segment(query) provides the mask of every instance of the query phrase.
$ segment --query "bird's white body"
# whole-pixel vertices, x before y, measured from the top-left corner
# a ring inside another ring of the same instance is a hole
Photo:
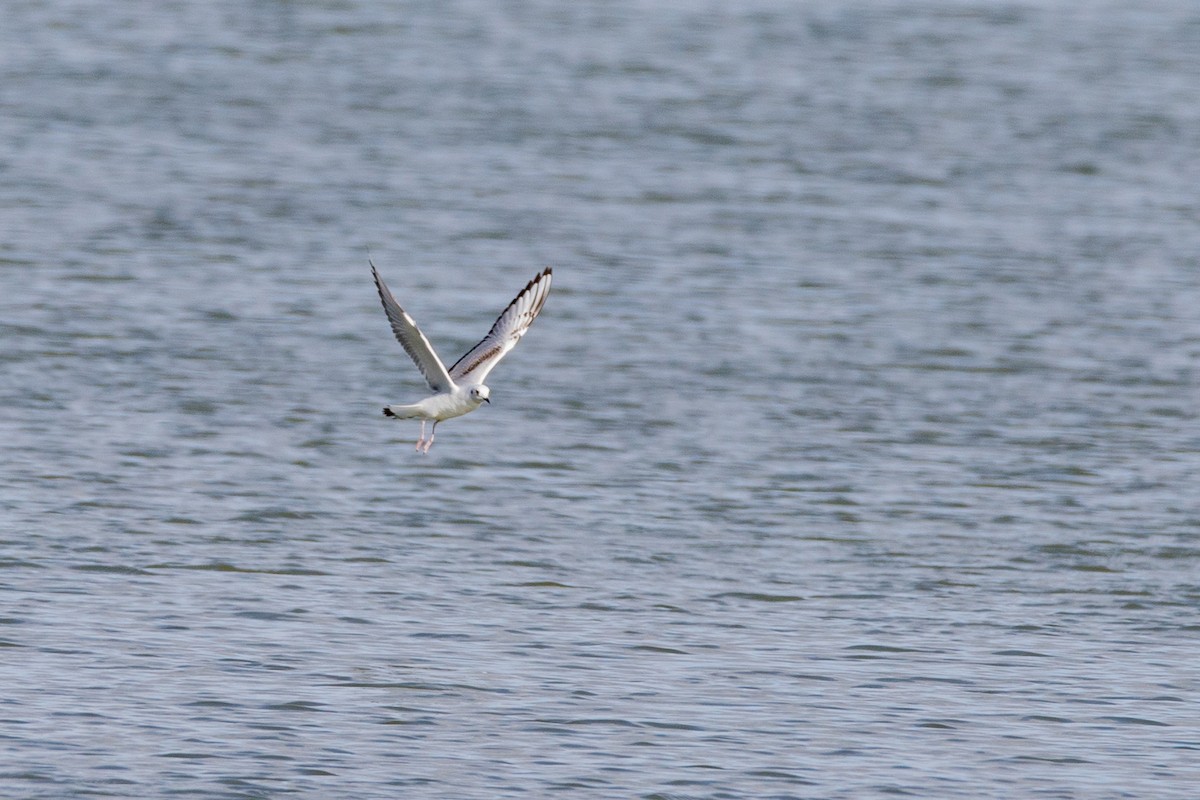
[[[417,418],[425,420],[441,421],[464,415],[479,408],[485,401],[470,394],[469,387],[457,386],[449,393],[433,395],[413,404],[395,404],[385,407],[385,415],[398,419]]]
[[[470,413],[489,400],[490,390],[483,382],[489,372],[526,332],[541,310],[550,289],[552,271],[549,267],[529,282],[498,318],[487,335],[448,370],[411,317],[398,305],[372,263],[372,270],[380,298],[394,334],[424,376],[434,394],[416,403],[388,405],[382,410],[386,416],[399,419],[417,418],[422,420],[421,435],[416,446],[419,451],[427,452],[432,445],[437,423]],[[425,426],[428,421],[434,422],[429,438],[425,440]]]

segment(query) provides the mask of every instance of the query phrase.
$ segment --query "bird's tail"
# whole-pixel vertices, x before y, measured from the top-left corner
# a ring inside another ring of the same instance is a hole
[[[383,414],[389,418],[403,419],[416,417],[420,415],[418,404],[409,404],[407,405],[390,405],[383,408]]]

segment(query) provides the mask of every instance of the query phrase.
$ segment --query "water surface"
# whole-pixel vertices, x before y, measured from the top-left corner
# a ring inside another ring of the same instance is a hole
[[[294,2],[131,5],[32,0],[11,4],[0,32],[0,565],[0,791],[10,797],[700,798],[1025,797],[1193,797],[1197,764],[1200,432],[1196,412],[1200,235],[1200,15],[1190,3],[773,2],[445,3]],[[412,452],[419,425],[385,421],[379,407],[421,397],[422,381],[390,335],[369,278],[368,253],[446,359],[456,359],[543,264],[555,266],[555,286],[541,319],[492,376],[493,404],[443,426],[427,458]]]

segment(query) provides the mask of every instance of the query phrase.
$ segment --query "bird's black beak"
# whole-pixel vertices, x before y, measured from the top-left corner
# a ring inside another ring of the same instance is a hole
[[[490,404],[490,398],[484,398],[484,402]]]

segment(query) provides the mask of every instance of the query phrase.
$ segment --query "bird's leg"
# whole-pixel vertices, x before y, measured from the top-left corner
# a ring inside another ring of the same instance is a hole
[[[430,437],[426,442],[424,448],[424,452],[427,454],[433,443],[437,424],[439,420],[434,420],[430,433]]]
[[[415,449],[420,452],[424,443],[425,433],[426,420],[422,419],[421,422],[421,428],[420,437],[417,442]]]

